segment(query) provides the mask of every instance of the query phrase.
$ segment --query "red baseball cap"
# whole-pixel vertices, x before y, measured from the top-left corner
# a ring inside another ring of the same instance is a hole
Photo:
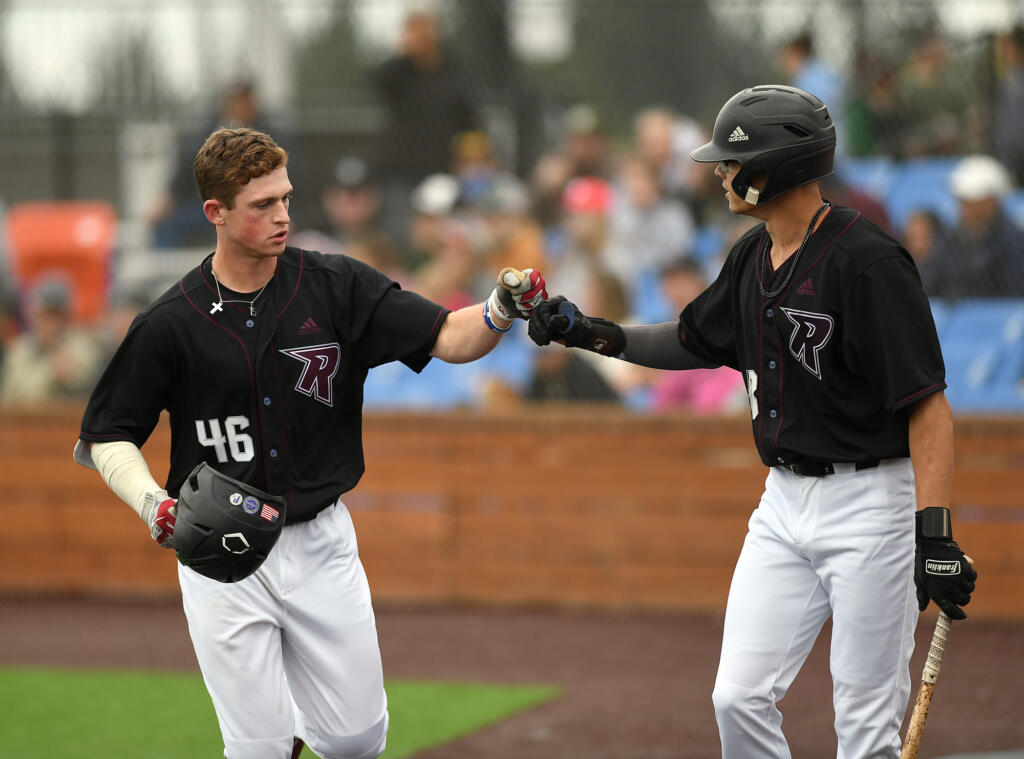
[[[572,213],[585,213],[597,215],[607,215],[611,207],[612,199],[612,190],[610,184],[605,180],[595,177],[576,177],[568,183],[562,195],[562,204],[565,211]]]

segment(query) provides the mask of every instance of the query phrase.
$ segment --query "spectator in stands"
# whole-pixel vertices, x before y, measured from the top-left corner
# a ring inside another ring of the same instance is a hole
[[[995,49],[996,55],[997,80],[995,95],[991,113],[989,131],[992,154],[1004,164],[1014,177],[1018,184],[1024,183],[1024,108],[1024,26],[1019,24],[1011,30],[997,36]]]
[[[196,188],[193,172],[193,159],[197,149],[211,132],[220,127],[249,127],[273,133],[280,143],[280,134],[270,128],[253,85],[249,80],[239,80],[231,83],[223,90],[217,110],[214,116],[180,138],[168,185],[147,214],[152,236],[152,245],[156,248],[173,248],[206,246],[209,241],[209,223],[195,202]]]
[[[892,234],[890,218],[884,204],[874,196],[860,188],[844,181],[837,172],[820,181],[822,195],[835,205],[848,207],[860,212],[869,220],[888,234]]]
[[[598,177],[606,179],[610,178],[612,171],[610,146],[603,126],[596,110],[589,104],[581,103],[568,108],[563,117],[563,129],[564,141],[562,150],[569,163],[569,172],[571,177]]]
[[[41,279],[29,295],[28,329],[11,343],[0,372],[0,401],[18,403],[42,402],[86,397],[98,376],[103,356],[99,343],[90,334],[72,325],[70,305],[71,289],[63,279],[53,276]]]
[[[515,260],[517,265],[546,272],[551,268],[546,257],[543,234],[540,224],[529,215],[529,198],[527,190],[523,183],[512,175],[502,174],[494,178],[484,196],[479,200],[477,208],[482,222],[478,269],[480,282],[474,289],[478,292],[493,286],[493,277],[487,274],[488,270],[499,271],[506,261]]]
[[[619,397],[635,408],[646,406],[646,389],[652,370],[592,352],[580,352],[581,357],[597,371]],[[602,314],[611,314],[607,317],[619,323],[630,323],[634,321],[631,312],[629,294],[619,277],[609,271],[601,269],[594,269],[589,278],[584,298],[600,309]]]
[[[922,274],[923,278],[930,275],[930,269],[933,265],[933,258],[936,252],[942,245],[946,234],[945,225],[935,212],[925,209],[918,209],[909,214],[904,224],[902,239],[903,244],[914,260]]]
[[[140,312],[153,301],[152,295],[142,287],[119,287],[111,296],[110,301],[101,321],[98,338],[103,355],[100,365],[105,367],[126,334],[131,324]]]
[[[691,252],[695,236],[695,225],[688,207],[678,199],[665,195],[655,166],[635,155],[627,155],[621,160],[617,183],[617,190],[610,212],[608,241],[602,252],[603,265],[625,284],[631,303],[641,296],[645,280],[656,281],[658,271],[669,262]]]
[[[563,219],[562,223],[567,243],[564,253],[557,257],[552,255],[550,273],[546,275],[549,291],[573,293],[575,298],[586,300],[588,284],[594,271],[605,267],[603,262],[608,235],[609,216],[612,208],[613,194],[611,185],[603,179],[588,176],[574,178],[567,184],[562,196]]]
[[[412,275],[404,266],[399,249],[389,237],[380,230],[368,229],[350,239],[343,252],[347,255],[371,266],[401,285],[405,289],[410,289],[414,287]]]
[[[0,370],[2,368],[8,348],[15,339],[20,329],[19,320],[19,306],[17,294],[12,288],[8,287],[6,281],[0,280]]]
[[[567,157],[561,152],[553,151],[540,156],[529,177],[530,214],[541,226],[545,247],[549,255],[555,258],[561,257],[565,252],[568,241],[562,222],[563,207],[562,199],[565,188],[571,179],[571,165]]]
[[[1024,296],[1024,231],[1010,220],[1004,211],[1003,200],[1013,187],[1009,173],[995,158],[984,155],[972,155],[961,160],[950,177],[950,191],[958,201],[960,215],[957,224],[931,257],[921,267],[922,280],[928,296],[953,299],[977,297]]]
[[[496,178],[511,176],[502,169],[501,164],[494,152],[490,137],[482,131],[469,131],[461,133],[454,138],[452,148],[453,158],[451,172],[459,181],[461,201],[469,205],[476,205],[486,196]]]
[[[407,249],[403,257],[409,269],[415,272],[420,265],[434,257],[444,243],[445,227],[450,224],[459,200],[459,184],[456,178],[446,173],[437,173],[427,177],[416,186],[411,194],[409,203],[412,211],[412,217],[406,241]]]
[[[981,124],[978,93],[979,85],[972,75],[970,61],[952,62],[947,43],[940,30],[934,26],[922,30],[907,62],[901,71],[898,88],[898,104],[901,126],[898,138],[899,157],[907,158],[931,155],[957,154],[979,149],[981,133]]]
[[[381,224],[380,215],[381,201],[380,192],[366,162],[358,156],[346,156],[339,160],[321,194],[321,204],[326,225],[323,229],[306,229],[292,236],[292,244],[305,249],[334,254],[347,252],[347,247],[356,239],[369,234],[387,236]]]
[[[438,229],[438,237],[430,258],[415,271],[413,289],[425,297],[453,311],[478,302],[474,290],[474,281],[478,262],[476,257],[472,229],[459,220],[448,217]]]
[[[902,128],[898,97],[898,70],[891,63],[871,52],[864,52],[858,57],[857,66],[858,74],[850,80],[860,84],[850,91],[844,120],[849,156],[883,156],[896,159],[900,152],[900,136]]]
[[[372,80],[387,110],[388,124],[381,136],[377,157],[384,200],[384,222],[386,230],[396,239],[402,239],[408,234],[410,193],[416,185],[432,174],[451,172],[453,139],[460,133],[478,129],[478,118],[467,75],[449,49],[442,42],[438,19],[432,12],[417,7],[405,17],[396,53],[372,72]]]
[[[639,158],[654,167],[663,191],[667,196],[677,198],[685,202],[690,200],[698,174],[707,173],[695,171],[696,164],[689,157],[689,151],[707,142],[707,137],[702,128],[695,120],[662,107],[652,107],[640,111],[634,119],[633,135],[635,152]]]
[[[524,392],[524,398],[531,401],[566,402],[589,401],[619,403],[619,398],[607,380],[577,351],[560,350],[560,346],[551,345],[538,350],[531,377]]]
[[[843,78],[815,55],[812,36],[809,32],[803,31],[790,39],[780,48],[778,56],[778,65],[789,84],[813,94],[827,104],[830,113],[836,114],[837,121],[845,111],[845,91]]]
[[[748,407],[746,390],[740,373],[728,367],[684,371],[647,370],[650,374],[649,406],[653,410],[683,409],[702,414],[732,413]],[[671,262],[662,268],[660,279],[663,292],[677,314],[706,288],[707,282],[698,263],[690,258],[683,257]]]

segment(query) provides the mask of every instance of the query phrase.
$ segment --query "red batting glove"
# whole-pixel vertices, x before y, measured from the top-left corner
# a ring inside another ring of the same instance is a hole
[[[546,284],[542,275],[539,271],[529,268],[522,271],[524,278],[519,287],[511,291],[513,300],[523,317],[528,319],[533,309],[547,298]]]
[[[150,525],[151,537],[162,547],[173,548],[173,539],[176,517],[176,500],[168,498],[162,501],[154,511]]]

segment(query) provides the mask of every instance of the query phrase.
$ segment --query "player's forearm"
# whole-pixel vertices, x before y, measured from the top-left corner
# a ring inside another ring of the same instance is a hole
[[[681,345],[678,336],[678,324],[674,322],[667,322],[659,325],[622,326],[626,339],[626,346],[621,357],[632,363],[656,369],[682,370],[686,369],[709,368],[716,366],[696,356]]]
[[[145,523],[149,524],[151,515],[148,513],[153,503],[157,504],[166,497],[166,493],[151,475],[146,462],[139,449],[133,443],[125,441],[97,443],[91,444],[91,456],[96,468],[109,488],[136,511]],[[162,494],[162,498],[146,500],[147,493],[155,493]]]
[[[495,332],[489,328],[483,318],[483,303],[460,309],[449,314],[441,328],[430,355],[450,363],[466,363],[480,358],[490,352],[497,344],[501,337],[501,333]],[[503,328],[507,327],[511,324],[492,313],[491,318],[496,327]]]
[[[918,508],[933,506],[948,507],[951,501],[953,469],[953,421],[951,409],[944,393],[940,391],[932,394],[918,402],[911,411],[909,430],[909,447],[915,475]]]

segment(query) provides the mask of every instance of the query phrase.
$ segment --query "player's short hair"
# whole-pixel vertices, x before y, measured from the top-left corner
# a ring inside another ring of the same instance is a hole
[[[230,209],[236,196],[242,187],[253,179],[267,174],[287,164],[287,154],[268,134],[249,128],[221,128],[211,134],[197,153],[194,163],[194,174],[200,196],[203,201],[215,199]]]

